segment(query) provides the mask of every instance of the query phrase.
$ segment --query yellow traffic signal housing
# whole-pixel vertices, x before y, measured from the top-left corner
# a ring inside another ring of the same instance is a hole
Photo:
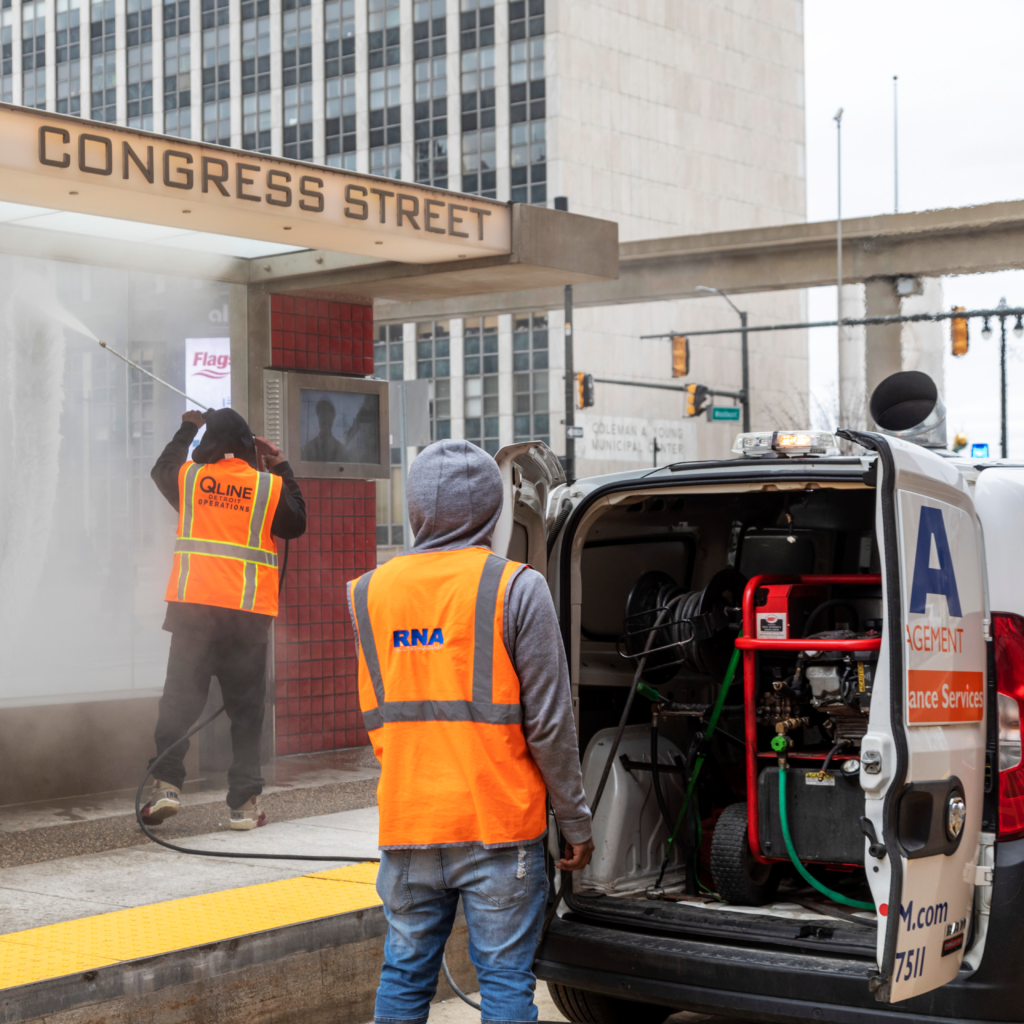
[[[966,318],[954,318],[950,320],[951,328],[951,350],[953,356],[961,357],[968,353],[969,339],[968,322]],[[962,312],[966,307],[960,306],[954,306],[952,312]]]
[[[595,404],[594,382],[592,374],[580,372],[576,373],[577,385],[577,407],[581,409],[591,407]]]
[[[693,417],[699,415],[705,411],[707,402],[709,396],[708,392],[709,390],[706,386],[697,384],[689,384],[686,389],[687,406],[686,407],[686,416]]]
[[[687,377],[689,370],[689,345],[687,336],[676,335],[672,337],[672,378]]]

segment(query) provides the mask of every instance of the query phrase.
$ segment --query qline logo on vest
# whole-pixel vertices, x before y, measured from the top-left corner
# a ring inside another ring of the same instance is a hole
[[[252,500],[253,488],[246,486],[240,486],[229,484],[224,485],[211,476],[201,478],[199,486],[201,492],[208,496],[195,499],[197,505],[230,510],[234,511],[251,512],[251,505],[244,505],[240,502]]]
[[[424,650],[429,649],[439,650],[444,644],[444,638],[442,628],[431,628],[399,630],[393,631],[393,648],[400,648]]]

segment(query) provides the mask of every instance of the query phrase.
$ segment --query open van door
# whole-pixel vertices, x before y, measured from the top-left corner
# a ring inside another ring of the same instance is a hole
[[[502,475],[504,494],[502,511],[495,529],[491,547],[495,554],[529,564],[543,575],[547,574],[546,522],[551,492],[566,481],[559,459],[542,441],[530,441],[502,447],[495,457]]]
[[[966,950],[979,858],[986,756],[986,614],[981,531],[968,489],[957,469],[932,452],[894,437],[850,432],[849,437],[878,452],[876,530],[882,558],[885,634],[870,710],[869,730],[862,743],[861,782],[866,794],[866,870],[879,915],[878,974],[871,983],[879,1001],[898,1002],[937,988],[955,978]]]

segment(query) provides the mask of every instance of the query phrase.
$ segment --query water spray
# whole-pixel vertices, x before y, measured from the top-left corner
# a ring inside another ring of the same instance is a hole
[[[67,310],[55,303],[45,308],[45,312],[75,332],[93,340],[102,348],[134,369],[147,376],[164,387],[183,397],[189,402],[208,413],[212,409],[148,370],[111,347],[106,342],[102,340],[81,321]]]

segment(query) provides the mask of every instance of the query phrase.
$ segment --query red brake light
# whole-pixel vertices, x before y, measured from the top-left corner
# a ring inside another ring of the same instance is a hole
[[[1024,761],[1022,757],[1022,722],[1024,718],[1024,616],[998,614],[993,616],[999,725],[999,821],[998,840],[1024,837]]]

